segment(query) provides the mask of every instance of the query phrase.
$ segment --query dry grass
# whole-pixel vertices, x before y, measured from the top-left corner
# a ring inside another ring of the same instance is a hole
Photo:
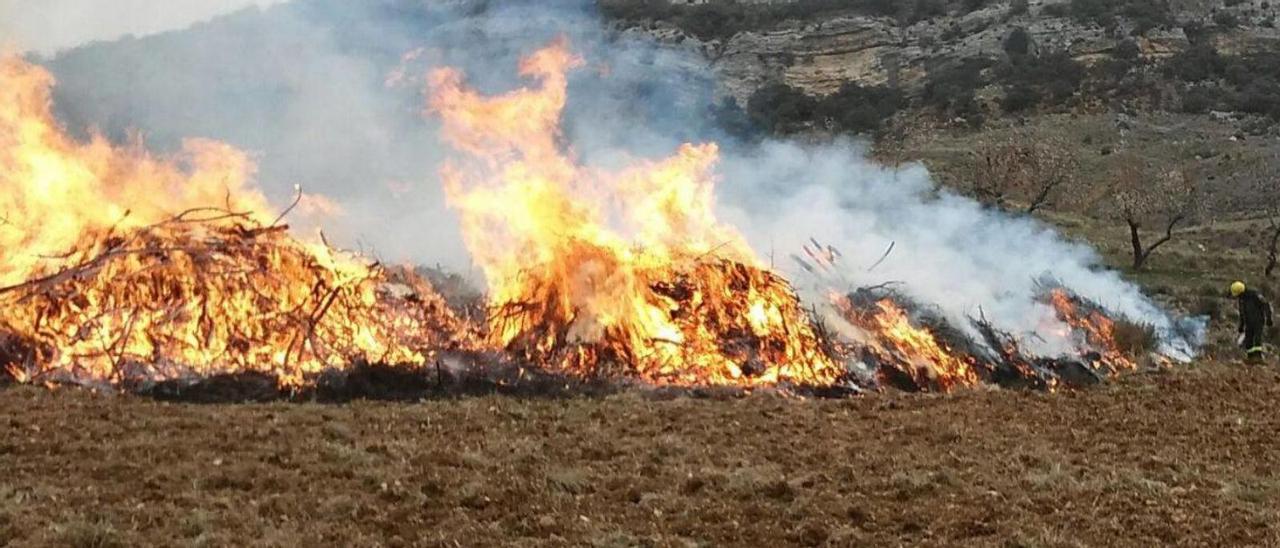
[[[1138,357],[1145,356],[1158,349],[1159,344],[1159,338],[1155,329],[1152,325],[1144,323],[1130,321],[1125,319],[1117,319],[1114,325],[1114,336],[1119,349],[1131,356]]]
[[[0,538],[15,546],[302,546],[491,546],[977,545],[981,546],[1184,545],[1273,545],[1280,542],[1280,453],[1272,450],[1280,423],[1280,374],[1270,369],[1205,366],[1133,376],[1097,390],[1051,395],[993,390],[946,396],[875,395],[846,401],[797,400],[761,394],[743,399],[655,401],[634,392],[602,399],[526,400],[493,397],[406,404],[195,406],[66,390],[11,388],[0,392],[0,461],[8,474],[0,489]]]

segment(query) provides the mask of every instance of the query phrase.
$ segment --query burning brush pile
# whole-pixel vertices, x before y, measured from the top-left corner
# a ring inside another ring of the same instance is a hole
[[[825,351],[796,295],[786,281],[762,267],[742,237],[714,217],[711,169],[718,155],[715,145],[684,145],[673,158],[611,173],[579,167],[558,143],[560,118],[567,96],[567,71],[582,62],[559,42],[525,59],[520,72],[541,85],[487,98],[468,88],[458,72],[444,69],[431,74],[431,110],[443,118],[445,138],[465,156],[444,168],[443,178],[450,203],[461,212],[466,243],[487,277],[492,307],[487,342],[533,364],[576,375],[634,378],[657,384],[763,386],[780,384],[824,386],[836,383],[844,375],[835,358]]]
[[[559,125],[567,97],[567,73],[583,62],[558,42],[524,59],[519,71],[535,85],[492,97],[475,92],[457,70],[441,69],[429,75],[429,113],[442,119],[444,139],[459,153],[440,172],[450,204],[460,214],[465,242],[488,282],[486,313],[474,316],[452,307],[425,278],[406,268],[389,268],[296,235],[249,182],[254,168],[242,153],[220,143],[192,141],[175,157],[156,158],[137,145],[116,146],[97,136],[84,143],[68,137],[51,117],[49,74],[15,58],[0,62],[0,239],[7,254],[0,262],[0,366],[17,382],[89,384],[178,396],[194,387],[249,383],[269,394],[316,394],[379,383],[405,398],[463,388],[547,391],[635,383],[663,386],[779,387],[821,393],[847,393],[878,386],[942,392],[983,383],[1046,389],[1086,384],[1134,367],[1134,359],[1118,350],[1108,314],[1063,288],[1046,286],[1044,300],[1058,318],[1035,337],[1052,337],[1061,357],[1043,358],[1023,350],[1026,334],[1005,333],[980,317],[955,327],[890,288],[867,288],[833,298],[822,321],[817,307],[807,309],[788,282],[763,264],[739,233],[713,215],[716,145],[685,145],[664,161],[636,161],[623,170],[607,171],[580,165],[562,143]],[[288,214],[320,199],[299,193]]]
[[[85,144],[68,138],[51,117],[48,73],[10,57],[0,63],[0,244],[6,252],[0,263],[0,355],[9,376],[21,382],[102,384],[141,389],[155,382],[249,373],[268,375],[285,388],[302,386],[324,372],[363,362],[423,365],[440,349],[465,347],[467,331],[425,281],[404,272],[394,272],[333,250],[321,242],[306,243],[291,235],[260,193],[246,185],[253,168],[243,154],[219,143],[191,141],[177,158],[154,158],[138,146],[116,147],[97,136]]]
[[[855,343],[847,346],[847,354],[874,374],[877,383],[911,391],[946,391],[982,383],[1007,387],[1054,390],[1060,387],[1078,387],[1096,384],[1109,377],[1139,368],[1134,357],[1122,352],[1116,338],[1114,321],[1101,307],[1061,287],[1050,283],[1042,284],[1041,302],[1052,309],[1058,325],[1024,336],[1003,331],[981,316],[968,318],[968,326],[955,326],[935,311],[919,305],[887,286],[864,288],[831,298],[841,320],[853,328]],[[1057,348],[1054,357],[1041,356],[1024,348],[1028,336]]]

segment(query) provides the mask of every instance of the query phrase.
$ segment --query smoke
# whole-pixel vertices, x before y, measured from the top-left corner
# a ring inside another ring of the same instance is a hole
[[[330,239],[389,259],[442,265],[466,272],[469,266],[455,215],[445,205],[436,170],[446,153],[438,139],[436,122],[423,116],[422,75],[435,66],[458,66],[481,91],[498,92],[522,85],[514,71],[518,57],[564,34],[589,64],[571,77],[563,140],[581,162],[598,167],[616,166],[630,158],[665,156],[683,141],[725,140],[712,115],[716,85],[706,61],[694,51],[655,44],[643,35],[607,28],[587,0],[483,2],[296,0],[286,4],[224,16],[183,31],[71,50],[48,62],[58,79],[57,106],[73,130],[101,129],[118,138],[140,130],[151,145],[168,149],[189,135],[219,139],[251,151],[259,161],[261,183],[276,203],[287,203],[294,183],[333,198],[347,209],[344,216],[329,223]],[[1133,285],[1100,267],[1092,249],[1067,242],[1040,222],[990,211],[965,198],[940,191],[921,165],[894,171],[872,164],[856,141],[807,146],[784,140],[745,145],[728,141],[720,168],[722,213],[808,293],[895,281],[918,301],[934,304],[959,325],[978,313],[1013,331],[1030,331],[1053,322],[1053,312],[1038,301],[1036,281],[1049,276],[1117,312],[1170,333],[1180,327]],[[844,252],[842,276],[817,283],[785,259],[812,236]],[[1182,342],[1165,350],[1187,358],[1194,343]],[[894,249],[881,265],[868,272],[892,242]]]
[[[777,267],[799,282],[800,290],[819,300],[826,291],[893,283],[916,301],[937,306],[954,325],[966,326],[969,318],[984,317],[1025,337],[1033,349],[1048,355],[1067,353],[1072,349],[1052,346],[1052,342],[1032,336],[1034,331],[1056,325],[1055,311],[1039,299],[1045,282],[1052,280],[1128,319],[1153,325],[1165,340],[1164,352],[1182,360],[1194,356],[1203,327],[1197,319],[1180,325],[1116,272],[1099,267],[1100,260],[1092,248],[1069,242],[1041,222],[987,209],[972,200],[939,189],[922,165],[910,165],[896,170],[869,162],[862,146],[844,140],[823,146],[774,141],[731,151],[722,166],[729,203],[724,214],[746,233],[757,249],[782,249]],[[785,257],[811,237],[840,250],[842,267],[836,275],[817,280]]]
[[[140,36],[183,27],[219,14],[226,13],[251,6],[265,6],[281,0],[166,0],[159,2],[152,0],[114,0],[106,2],[99,0],[0,0],[0,37],[9,42],[6,46],[47,54],[94,41],[115,39],[129,35]]]
[[[682,141],[708,135],[713,129],[690,122],[706,121],[713,86],[705,61],[602,26],[586,2],[452,2],[299,0],[263,10],[248,10],[218,18],[183,31],[71,50],[47,62],[59,81],[55,92],[59,116],[75,130],[99,129],[120,140],[139,130],[152,148],[175,149],[184,137],[196,136],[224,140],[252,153],[260,164],[260,182],[275,204],[289,203],[295,183],[342,203],[346,215],[330,224],[329,239],[395,261],[410,260],[464,270],[469,266],[453,213],[446,208],[436,173],[443,154],[434,121],[423,117],[422,75],[435,66],[460,66],[481,89],[495,91],[521,85],[513,69],[520,56],[564,34],[591,63],[572,77],[572,104],[565,117],[566,137],[581,158],[600,163],[618,162],[624,154],[654,155],[668,152]]]

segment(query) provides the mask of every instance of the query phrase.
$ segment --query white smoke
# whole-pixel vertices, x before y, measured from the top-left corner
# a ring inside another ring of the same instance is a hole
[[[485,91],[505,90],[521,84],[513,70],[519,57],[564,34],[588,58],[591,66],[573,75],[573,101],[565,117],[566,139],[585,160],[608,162],[620,151],[643,155],[666,154],[682,141],[711,134],[706,113],[714,86],[703,59],[605,28],[585,2],[455,2],[300,0],[261,10],[247,10],[214,19],[184,31],[70,50],[46,62],[59,80],[55,92],[60,117],[74,132],[98,127],[119,140],[138,129],[153,148],[176,148],[184,137],[199,136],[225,141],[252,152],[260,165],[260,182],[275,203],[289,203],[295,183],[343,203],[347,215],[330,226],[330,240],[394,261],[409,260],[467,271],[469,266],[454,213],[446,207],[436,173],[444,152],[433,120],[423,118],[422,75],[435,66],[456,66]],[[409,63],[401,60],[407,52],[419,52]]]
[[[715,84],[706,60],[695,52],[656,44],[641,35],[607,29],[587,0],[560,1],[456,2],[297,0],[261,11],[245,11],[180,32],[71,51],[54,59],[59,109],[75,130],[98,126],[118,136],[135,127],[162,148],[190,135],[220,139],[257,153],[268,194],[285,203],[294,183],[333,197],[349,210],[330,235],[345,245],[365,246],[386,259],[469,268],[455,215],[445,206],[436,172],[444,154],[432,120],[424,121],[422,89],[415,79],[434,66],[458,66],[482,92],[505,91],[521,84],[514,73],[517,58],[564,34],[589,65],[572,76],[564,139],[581,161],[606,168],[634,156],[665,156],[683,141],[723,140],[711,119]],[[892,281],[920,302],[935,304],[958,326],[980,313],[1010,332],[1026,332],[1054,322],[1052,311],[1038,300],[1036,281],[1049,276],[1111,310],[1171,334],[1178,326],[1135,286],[1102,268],[1092,249],[1068,242],[1041,222],[987,210],[968,199],[939,190],[923,166],[889,170],[869,162],[862,146],[848,140],[819,145],[772,141],[759,144],[725,143],[720,194],[723,214],[794,280],[807,280],[785,259],[812,236],[844,252],[843,289]],[[1176,357],[1188,358],[1195,343],[1175,342],[1164,349]],[[895,250],[871,272],[867,272],[892,242]],[[1046,354],[1067,351],[1043,343]]]
[[[1032,331],[1056,324],[1054,310],[1039,299],[1044,279],[1053,279],[1114,313],[1155,327],[1168,341],[1163,351],[1176,358],[1189,360],[1199,342],[1186,340],[1176,323],[1137,288],[1112,271],[1101,268],[1099,258],[1090,247],[1068,242],[1044,223],[987,209],[970,199],[939,189],[923,166],[916,164],[896,170],[870,163],[864,148],[847,140],[818,146],[775,141],[729,152],[722,165],[727,218],[746,233],[757,249],[772,250],[775,258],[798,249],[809,237],[837,248],[843,255],[839,281],[846,287],[831,287],[830,279],[808,292],[818,299],[827,289],[843,290],[896,282],[913,300],[938,306],[954,325],[968,326],[968,319],[983,316],[996,325],[1014,331]],[[1031,348],[1047,355],[1068,354],[1071,349],[1054,346],[1054,340],[1026,336]],[[810,279],[802,269],[788,260],[775,263],[794,280]]]
[[[117,39],[124,36],[142,36],[185,27],[199,21],[248,7],[263,7],[282,0],[0,0],[0,40],[7,47],[39,53],[48,54],[96,41]]]

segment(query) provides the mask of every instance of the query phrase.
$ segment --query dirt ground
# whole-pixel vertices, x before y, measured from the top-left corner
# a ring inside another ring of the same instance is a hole
[[[1216,365],[1134,375],[1110,386],[1076,393],[1048,394],[982,390],[947,396],[884,394],[837,401],[801,400],[763,393],[740,399],[659,398],[635,392],[601,398],[544,400],[488,397],[414,403],[187,405],[76,390],[0,389],[0,545],[115,546],[148,545],[261,546],[584,546],[955,545],[1040,546],[1111,545],[1280,545],[1280,371]]]

